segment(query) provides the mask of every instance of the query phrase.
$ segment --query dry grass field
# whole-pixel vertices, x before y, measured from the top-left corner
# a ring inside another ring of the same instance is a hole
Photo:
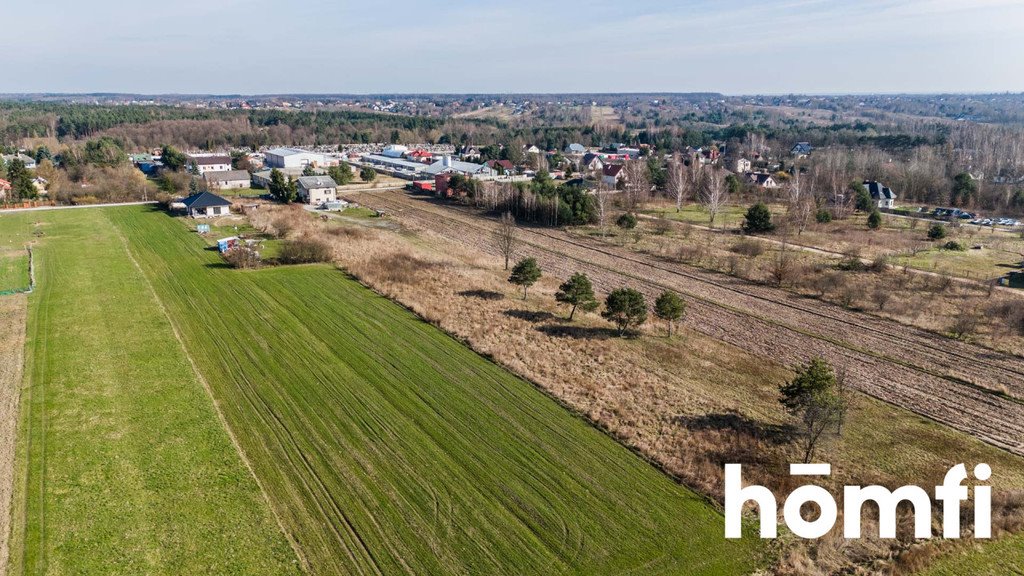
[[[495,360],[535,382],[689,484],[719,499],[722,464],[735,461],[748,462],[751,478],[783,492],[789,488],[784,467],[795,456],[785,434],[785,418],[776,400],[776,387],[792,373],[768,354],[758,356],[710,337],[691,319],[680,337],[668,340],[661,326],[650,325],[639,339],[614,339],[607,324],[593,315],[584,315],[571,324],[564,320],[567,311],[554,304],[553,291],[573,269],[541,263],[550,276],[532,289],[526,302],[515,295],[485,234],[474,233],[463,215],[446,208],[437,208],[449,226],[428,214],[436,209],[391,194],[360,196],[362,204],[385,207],[403,227],[396,232],[338,222],[319,223],[296,210],[277,209],[254,216],[255,225],[272,230],[275,219],[287,217],[291,233],[314,233],[333,241],[339,262],[363,282],[397,300]],[[862,395],[842,437],[830,443],[821,457],[838,469],[835,483],[870,480],[891,486],[937,478],[955,461],[989,461],[999,471],[999,489],[1011,494],[1024,487],[1024,473],[1020,459],[920,416]],[[859,558],[890,558],[875,567],[889,569],[918,556],[915,545],[903,541],[894,550],[876,540],[851,545],[839,539],[827,541],[812,553],[819,559],[808,568],[800,548],[783,557],[781,569],[814,573],[854,566]],[[1005,530],[1018,530],[1021,520],[1013,499],[1001,513]],[[526,246],[521,255],[545,255],[537,246]],[[595,274],[601,292],[611,287]],[[908,446],[898,444],[896,439],[911,439]]]

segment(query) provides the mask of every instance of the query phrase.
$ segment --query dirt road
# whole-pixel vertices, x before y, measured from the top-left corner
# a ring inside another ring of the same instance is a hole
[[[565,278],[578,271],[587,273],[602,293],[621,286],[633,286],[652,299],[664,289],[676,290],[691,302],[686,323],[694,329],[758,355],[774,358],[788,365],[798,365],[819,354],[838,366],[845,366],[853,385],[867,394],[954,427],[1019,455],[1024,453],[1024,360],[887,320],[785,292],[610,245],[594,239],[573,237],[562,231],[537,228],[521,228],[522,253],[535,256],[547,274]],[[467,210],[440,205],[425,197],[389,192],[359,195],[358,201],[363,205],[387,211],[409,225],[432,231],[470,250],[496,255],[491,235],[496,223]]]
[[[9,543],[17,426],[19,411],[19,400],[22,381],[22,373],[27,299],[26,295],[19,294],[0,297],[0,576],[6,574],[9,556]]]

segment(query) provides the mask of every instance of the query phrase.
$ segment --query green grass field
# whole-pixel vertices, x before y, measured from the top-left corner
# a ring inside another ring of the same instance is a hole
[[[16,290],[25,290],[30,287],[29,260],[27,252],[20,250],[15,251],[0,251],[0,293],[3,293]]]
[[[19,470],[10,574],[276,574],[297,572],[296,560],[257,485],[234,448],[144,277],[130,260],[126,247],[103,209],[0,216],[0,236],[27,237],[32,221],[43,220],[46,234],[35,248],[38,289],[29,298],[28,337],[19,442]]]
[[[388,300],[381,298],[327,265],[239,271],[226,268],[198,237],[164,214],[134,207],[108,211],[171,315],[288,532],[292,535],[310,572],[318,574],[737,574],[750,572],[763,557],[758,539],[724,541],[722,517],[707,503],[538,391]]]

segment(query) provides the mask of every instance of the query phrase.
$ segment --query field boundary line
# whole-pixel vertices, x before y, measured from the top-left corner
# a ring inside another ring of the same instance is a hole
[[[198,381],[203,387],[212,404],[217,417],[244,465],[256,483],[263,498],[272,516],[298,559],[303,572],[309,573],[309,564],[292,535],[286,528],[282,519],[274,507],[266,488],[256,474],[252,465],[227,421],[221,408],[208,382],[200,371],[198,365],[188,351],[177,325],[149,279],[132,253],[126,237],[119,226],[108,218],[112,227],[116,230],[128,257],[134,267],[138,271],[149,290],[151,295],[170,325],[173,334]]]

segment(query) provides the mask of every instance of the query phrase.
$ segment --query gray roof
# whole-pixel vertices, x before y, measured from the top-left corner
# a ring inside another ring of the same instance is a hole
[[[198,210],[213,206],[230,206],[231,202],[215,194],[208,192],[199,192],[184,199],[182,202],[187,208]]]
[[[19,154],[3,155],[3,159],[5,163],[9,163],[16,158],[20,160],[27,165],[32,165],[36,164],[35,159],[22,153],[17,153]]]
[[[306,176],[298,178],[298,183],[301,188],[308,190],[322,188],[336,188],[337,186],[336,182],[329,176]]]
[[[477,174],[483,172],[490,172],[490,168],[485,165],[461,161],[452,159],[449,165],[445,165],[445,160],[439,160],[430,165],[425,168],[424,172],[431,175],[441,174],[450,168],[451,170],[469,174]]]
[[[865,181],[863,184],[871,196],[871,198],[875,200],[884,199],[888,199],[895,200],[897,196],[891,189],[876,181]]]
[[[414,162],[398,158],[372,154],[361,157],[366,161],[394,167],[398,167],[417,172],[423,170],[427,165],[422,163]]]
[[[191,162],[197,165],[230,165],[232,162],[230,156],[225,156],[221,155],[219,156],[189,156],[190,162]]]
[[[283,147],[279,147],[267,151],[266,154],[270,154],[278,156],[289,156],[299,154],[307,153],[311,154],[315,154],[315,153],[300,149],[295,148]]]
[[[570,143],[566,148],[569,152],[582,153],[586,151],[586,148],[582,145],[578,143]]]
[[[205,179],[209,181],[234,181],[245,180],[247,181],[251,179],[250,172],[243,170],[232,170],[228,171],[215,171],[207,172],[204,176]]]

